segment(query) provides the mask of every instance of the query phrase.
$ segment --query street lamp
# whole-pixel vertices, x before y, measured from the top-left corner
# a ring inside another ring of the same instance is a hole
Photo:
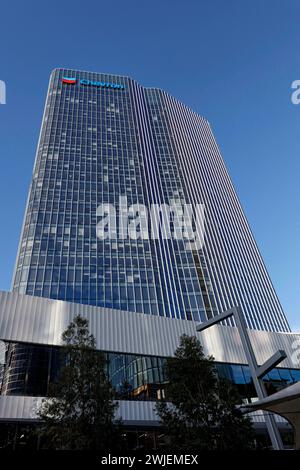
[[[258,366],[253,348],[247,331],[247,327],[244,316],[240,307],[233,307],[219,315],[203,323],[199,324],[196,329],[199,333],[210,327],[230,317],[233,317],[240,336],[245,355],[248,362],[251,374],[257,395],[259,399],[265,398],[267,394],[264,382],[262,381],[262,377],[287,357],[285,351],[279,350],[261,366]],[[265,417],[267,427],[272,444],[274,450],[283,450],[283,445],[279,431],[273,414],[266,414]]]

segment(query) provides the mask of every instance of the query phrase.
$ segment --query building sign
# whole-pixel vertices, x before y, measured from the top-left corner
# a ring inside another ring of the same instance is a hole
[[[117,89],[125,89],[124,85],[120,84],[113,83],[107,82],[94,81],[86,79],[81,79],[79,83],[82,85],[88,86],[92,86],[104,88]],[[63,77],[62,79],[62,83],[69,84],[74,84],[78,81],[77,80],[76,78]]]
[[[73,78],[63,77],[62,79],[62,83],[71,84],[75,84],[77,80],[75,79],[77,78]]]

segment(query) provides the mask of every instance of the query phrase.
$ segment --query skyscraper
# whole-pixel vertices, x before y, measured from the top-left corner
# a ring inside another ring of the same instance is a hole
[[[143,87],[128,77],[63,69],[55,69],[51,75],[37,152],[13,281],[13,291],[25,294],[91,305],[188,320],[203,321],[235,305],[241,305],[249,328],[273,331],[289,331],[289,326],[283,312],[207,121],[162,90]],[[147,207],[183,201],[193,207],[200,203],[204,206],[205,222],[205,239],[201,249],[191,249],[187,241],[173,238],[164,239],[119,237],[102,239],[97,238],[97,207],[101,204],[111,204],[121,212],[120,196],[130,205],[139,203]]]
[[[48,396],[52,385],[57,381],[62,363],[61,357],[62,333],[78,313],[89,321],[89,327],[96,340],[96,348],[106,354],[108,375],[119,401],[119,412],[128,433],[137,434],[138,446],[145,427],[160,436],[161,431],[155,410],[155,401],[164,398],[167,379],[165,372],[166,357],[173,356],[182,334],[198,336],[205,353],[214,356],[217,375],[233,382],[241,401],[251,402],[257,395],[237,329],[232,325],[217,325],[199,334],[195,325],[234,306],[241,306],[249,329],[248,333],[259,366],[280,350],[285,350],[287,358],[262,378],[268,394],[300,380],[300,365],[295,352],[295,344],[299,344],[299,334],[292,335],[207,121],[162,90],[143,87],[128,77],[56,68],[51,75],[12,285],[13,292],[0,292],[0,422],[16,422],[15,436],[18,432],[18,423],[36,424],[39,400]],[[282,432],[291,432],[287,422],[278,420]],[[261,430],[262,418],[252,417],[254,425]]]

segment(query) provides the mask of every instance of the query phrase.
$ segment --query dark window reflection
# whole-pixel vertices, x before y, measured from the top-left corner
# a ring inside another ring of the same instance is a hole
[[[0,394],[7,395],[43,396],[49,395],[49,387],[58,380],[59,372],[64,360],[61,347],[38,345],[24,343],[7,343],[5,363],[0,365]],[[165,358],[116,353],[105,353],[107,360],[107,374],[115,390],[117,399],[136,400],[158,400],[164,398],[164,388],[167,380],[164,372]],[[252,401],[256,394],[248,366],[234,364],[216,363],[216,371],[219,377],[229,380],[236,385],[241,400]],[[271,394],[287,386],[300,380],[300,370],[277,368],[268,373],[264,379],[268,394]]]

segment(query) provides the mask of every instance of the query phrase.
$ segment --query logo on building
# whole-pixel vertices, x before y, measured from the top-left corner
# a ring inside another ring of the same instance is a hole
[[[63,77],[62,79],[62,83],[71,84],[75,84],[77,80],[75,79],[77,78],[73,78]]]
[[[125,89],[124,85],[108,82],[95,81],[86,79],[81,79],[79,83],[82,85],[99,87],[103,88],[118,89]],[[78,81],[77,80],[76,78],[63,77],[62,79],[62,83],[69,84],[74,84]]]
[[[89,85],[98,87],[102,87],[116,89],[123,89],[125,88],[124,85],[106,82],[95,81],[83,79],[81,81],[80,79],[80,84],[85,85]]]

